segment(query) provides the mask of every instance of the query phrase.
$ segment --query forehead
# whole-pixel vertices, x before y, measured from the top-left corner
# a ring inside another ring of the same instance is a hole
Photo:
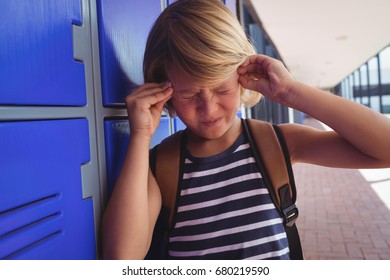
[[[174,89],[179,90],[191,90],[210,87],[214,88],[223,86],[228,85],[232,85],[238,84],[238,77],[239,77],[237,72],[235,72],[228,77],[229,78],[223,79],[223,78],[218,81],[207,81],[207,77],[204,82],[199,80],[184,72],[175,67],[171,67],[168,71],[169,78],[173,85]]]

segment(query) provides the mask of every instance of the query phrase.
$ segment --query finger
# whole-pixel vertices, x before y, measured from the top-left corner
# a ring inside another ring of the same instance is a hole
[[[248,56],[244,62],[241,64],[244,66],[250,63],[258,63],[258,62],[263,60],[267,58],[268,58],[268,56],[260,54],[254,54],[249,56]]]
[[[173,90],[172,86],[165,86],[160,89],[156,91],[151,92],[150,91],[148,95],[145,95],[145,98],[148,98],[149,100],[153,100],[153,103],[161,102],[167,99],[171,98],[172,94],[173,94]]]
[[[268,81],[269,79],[268,74],[266,73],[252,72],[248,72],[241,75],[239,77],[239,82],[244,84],[241,84],[244,86],[245,83],[245,85],[250,81],[255,81],[256,83],[260,81]]]
[[[165,104],[171,97],[172,99],[173,92],[173,88],[171,87],[169,87],[162,91],[150,96],[150,98],[151,98],[157,101],[153,104],[161,103]]]
[[[157,113],[161,114],[164,108],[164,106],[166,103],[167,102],[172,98],[172,95],[171,95],[169,96],[168,96],[162,100],[158,102],[154,105],[152,106],[159,112]]]
[[[169,87],[164,90],[160,90],[151,92],[147,92],[149,93],[138,97],[136,102],[139,102],[139,104],[145,104],[141,107],[149,108],[156,105],[156,104],[160,102],[164,103],[171,98],[173,93],[173,87]]]
[[[238,82],[239,80],[239,82],[244,88],[252,90],[255,90],[256,86],[256,81],[252,79],[248,79],[248,78],[244,76],[240,76]]]
[[[264,62],[273,60],[274,59],[270,57],[265,55],[260,54],[256,54],[248,57],[247,62],[248,64],[251,63],[259,64],[264,63]]]
[[[146,85],[142,86],[134,92],[126,97],[126,103],[132,102],[132,101],[140,98],[142,99],[151,96],[154,98],[157,98],[154,95],[161,93],[163,94],[167,94],[171,91],[172,87],[170,83],[166,83],[162,84]],[[165,97],[160,97],[163,98]]]
[[[143,85],[138,88],[133,92],[130,94],[129,95],[129,96],[136,97],[144,95],[156,93],[156,92],[165,90],[167,88],[171,85],[170,82],[166,82],[162,83],[147,83]]]
[[[239,68],[245,68],[252,64],[253,65],[264,65],[264,66],[271,63],[274,59],[265,55],[257,54],[250,56],[241,64]]]
[[[248,72],[244,74],[246,75],[241,75],[249,79],[268,79],[268,73],[261,71],[257,71],[253,72]]]
[[[246,71],[256,69],[265,69],[270,63],[270,61],[263,60],[256,57],[257,58],[248,59],[244,65],[243,63],[240,67],[239,65],[238,71]]]
[[[241,85],[242,86],[247,89],[259,92],[262,92],[264,88],[266,85],[262,79],[247,78],[243,76],[242,76],[240,77],[239,78],[239,82]]]

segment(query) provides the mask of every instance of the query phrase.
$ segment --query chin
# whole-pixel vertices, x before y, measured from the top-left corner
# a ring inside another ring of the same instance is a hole
[[[226,127],[225,129],[219,128],[210,128],[208,129],[194,130],[193,133],[194,133],[200,137],[201,137],[208,140],[213,140],[217,139],[221,137],[225,134],[228,129]]]

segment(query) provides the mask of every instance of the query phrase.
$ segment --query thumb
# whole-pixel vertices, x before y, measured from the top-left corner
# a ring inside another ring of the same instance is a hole
[[[262,80],[251,77],[240,76],[239,79],[239,83],[245,88],[249,90],[258,91],[256,92],[261,92],[263,91],[265,86],[266,86]]]

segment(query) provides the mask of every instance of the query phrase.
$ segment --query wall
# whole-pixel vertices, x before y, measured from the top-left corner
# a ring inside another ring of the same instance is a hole
[[[159,14],[173,0],[12,0],[0,0],[0,12],[2,20],[0,26],[0,259],[99,259],[99,237],[100,219],[119,172],[130,135],[123,98],[143,83],[142,72],[142,59],[148,30]],[[185,127],[180,120],[168,118],[164,114],[159,128],[152,140],[152,147],[170,134]],[[240,13],[240,7],[235,0],[226,0],[226,5],[234,12]]]
[[[100,215],[99,203],[99,183],[95,175],[97,171],[95,124],[92,67],[92,58],[88,47],[92,43],[83,44],[89,35],[89,21],[86,1],[70,0],[56,0],[6,1],[1,0],[0,5],[1,22],[0,27],[0,237],[0,259],[91,259],[96,258],[95,218]]]

